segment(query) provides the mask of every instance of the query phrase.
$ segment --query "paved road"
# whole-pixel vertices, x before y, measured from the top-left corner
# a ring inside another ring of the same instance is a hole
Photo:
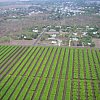
[[[46,27],[45,30],[44,28],[42,33],[40,33],[40,34],[37,38],[33,45],[33,46],[37,46],[36,45],[45,32],[47,29]]]

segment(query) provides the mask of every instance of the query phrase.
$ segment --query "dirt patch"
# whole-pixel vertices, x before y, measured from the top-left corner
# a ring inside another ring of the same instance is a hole
[[[100,48],[100,39],[93,39],[94,44],[95,42],[95,47],[98,48]]]
[[[35,39],[33,40],[13,40],[9,42],[6,42],[0,43],[0,45],[33,45],[36,40]]]

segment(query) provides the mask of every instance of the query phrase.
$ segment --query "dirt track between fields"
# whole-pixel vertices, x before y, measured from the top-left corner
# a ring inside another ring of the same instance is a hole
[[[33,45],[35,41],[35,39],[33,40],[13,40],[9,42],[6,42],[0,43],[0,45],[26,45],[24,46],[29,45]]]

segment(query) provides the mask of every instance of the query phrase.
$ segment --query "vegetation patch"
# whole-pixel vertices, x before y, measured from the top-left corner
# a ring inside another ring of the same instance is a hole
[[[3,100],[10,100],[8,99],[15,100],[49,100],[99,100],[100,98],[100,50],[98,49],[77,48],[49,47],[40,47],[34,46],[36,47],[30,46],[0,46],[0,73],[1,77],[0,88],[0,99]]]

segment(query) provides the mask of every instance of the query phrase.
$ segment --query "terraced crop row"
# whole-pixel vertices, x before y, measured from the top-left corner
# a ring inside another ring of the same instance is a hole
[[[34,47],[14,46],[0,46],[0,100],[100,100],[100,50],[98,49],[73,48],[53,47]]]

